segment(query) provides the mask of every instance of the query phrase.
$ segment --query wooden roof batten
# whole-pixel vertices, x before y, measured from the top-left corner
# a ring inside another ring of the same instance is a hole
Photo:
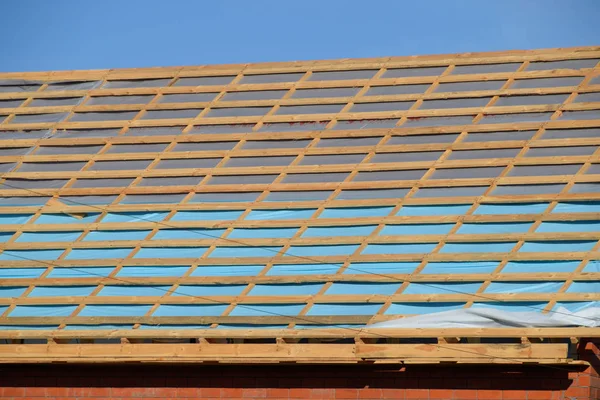
[[[425,56],[157,68],[0,73],[0,82],[23,80],[40,86],[34,91],[0,90],[0,134],[12,134],[11,139],[0,139],[0,165],[15,164],[0,175],[0,197],[52,198],[44,204],[1,207],[3,216],[31,215],[25,223],[1,223],[0,234],[13,234],[0,244],[0,255],[30,250],[61,251],[56,260],[7,258],[0,262],[0,272],[14,268],[47,270],[37,277],[0,279],[0,288],[24,287],[17,297],[0,297],[0,363],[74,362],[275,363],[498,363],[581,364],[573,356],[573,344],[580,340],[600,340],[600,327],[496,328],[372,328],[367,324],[411,316],[388,314],[391,304],[464,303],[464,307],[487,302],[542,304],[540,311],[552,312],[560,302],[600,301],[600,292],[569,292],[574,282],[598,282],[600,274],[585,268],[600,259],[599,231],[539,232],[540,224],[552,222],[582,223],[600,219],[598,212],[553,212],[560,202],[600,201],[600,192],[574,192],[574,186],[600,183],[600,135],[547,140],[547,131],[600,129],[600,101],[592,97],[600,91],[600,67],[531,69],[537,63],[576,60],[600,60],[600,46],[573,48]],[[207,248],[201,256],[176,258],[174,264],[188,267],[180,276],[120,278],[127,267],[174,265],[160,258],[140,259],[138,253],[151,248]],[[493,271],[483,274],[422,274],[431,262],[481,262],[498,262]],[[543,293],[486,293],[491,282],[563,282],[559,291]],[[508,263],[542,260],[580,262],[571,272],[505,272]],[[226,310],[215,316],[157,316],[162,305],[224,305]],[[328,294],[334,283],[398,283],[394,293]],[[410,284],[481,283],[475,292],[417,294],[405,293]],[[404,207],[442,204],[464,204],[471,207],[460,215],[400,216]],[[311,315],[316,305],[380,304],[378,311],[367,315]],[[514,243],[506,253],[443,253],[447,243]],[[353,269],[353,263],[416,262],[413,273],[367,274]],[[387,225],[452,224],[452,229],[442,234],[389,235],[382,233]],[[251,292],[259,285],[321,284],[317,294],[255,295]],[[520,252],[527,242],[595,242],[587,251]],[[237,295],[184,296],[177,292],[187,285],[246,285]],[[139,316],[90,316],[81,313],[89,305],[149,306]],[[546,203],[540,213],[475,214],[482,204],[523,204]],[[298,315],[235,315],[234,308],[292,304],[304,305]],[[434,244],[433,251],[410,254],[364,254],[369,245],[410,244]],[[197,276],[204,266],[238,266],[262,264],[261,272],[251,276]],[[516,233],[462,233],[464,224],[529,223],[528,230]],[[344,218],[322,218],[324,211],[344,207],[389,207],[385,215]],[[273,266],[311,263],[337,267],[335,273],[272,275]],[[286,252],[296,246],[356,246],[348,255],[295,256]],[[271,256],[212,258],[215,250],[242,246],[277,248]],[[373,226],[370,235],[305,237],[310,228]],[[103,288],[132,286],[160,286],[164,293],[153,296],[101,296]],[[308,218],[264,220],[248,218],[255,210],[313,210]],[[179,212],[235,210],[241,214],[230,220],[176,220]],[[234,203],[193,201],[198,194],[257,192],[256,199]],[[555,193],[497,195],[497,188],[531,184],[563,186]],[[114,259],[70,259],[73,251],[130,248],[128,255]],[[296,229],[292,236],[237,239],[232,233],[240,229]],[[56,306],[74,307],[65,315],[10,316],[17,307]],[[160,221],[103,222],[105,216],[125,212],[166,214]],[[419,190],[486,187],[479,195],[418,197]],[[347,191],[406,190],[401,198],[342,199]],[[87,241],[88,235],[101,231],[145,232],[143,239]],[[160,240],[156,235],[165,230],[220,229],[215,235]],[[372,70],[371,78],[314,80],[314,73]],[[103,88],[106,82],[165,78],[161,87]],[[177,204],[123,203],[129,196],[182,195]],[[300,90],[356,88],[354,96],[295,97]],[[88,295],[32,296],[36,288],[93,288]],[[147,95],[145,103],[87,105],[91,98]],[[55,278],[52,273],[89,267],[112,267],[110,274]],[[532,131],[530,138],[471,141],[472,134]],[[441,67],[433,76],[385,77],[390,69]],[[515,63],[513,72],[462,73],[458,67]],[[329,192],[319,200],[269,201],[272,193],[300,193]],[[298,73],[300,77],[288,82],[244,83],[245,76]],[[230,83],[203,86],[177,85],[182,78],[231,76]],[[576,172],[514,176],[511,172],[525,167],[576,168]],[[258,158],[289,157],[282,165],[228,166],[240,158]],[[578,84],[515,88],[515,82],[532,80],[579,79]],[[338,112],[282,114],[286,107],[340,105]],[[227,94],[281,91],[281,98],[228,101]],[[79,114],[131,112],[130,119],[74,121]],[[264,128],[276,124],[323,123],[320,128],[279,133]],[[369,96],[371,88],[427,86],[419,92]],[[422,171],[421,177],[361,181],[361,174],[406,173]],[[24,242],[28,234],[77,233],[77,239]],[[502,82],[496,89],[441,90],[446,84]],[[478,106],[424,108],[425,103],[480,98]],[[264,107],[264,114],[211,117],[211,111]],[[378,162],[379,155],[440,153],[428,159]],[[353,112],[353,108],[376,103],[406,103],[406,109]],[[177,145],[232,142],[228,149],[177,151]],[[99,81],[95,88],[47,90],[55,82]],[[538,104],[502,105],[498,101],[515,97],[562,98]],[[249,143],[281,141],[307,141],[303,147],[250,148]],[[435,173],[447,173],[497,168],[495,175],[440,178]],[[104,205],[66,202],[67,196],[104,196],[114,196]],[[26,170],[24,166],[69,162],[83,164],[79,169]],[[148,161],[142,169],[96,169],[101,163]],[[177,103],[164,100],[170,95],[196,95],[214,93],[212,100]],[[347,174],[331,181],[288,182],[289,176]],[[421,127],[410,123],[430,118],[463,118],[471,121]],[[214,161],[214,166],[161,168],[163,161]],[[75,223],[38,223],[43,216],[56,213],[86,220]],[[384,128],[337,128],[351,122],[396,121]],[[226,134],[200,132],[205,128],[228,125],[248,127],[246,131]],[[305,163],[312,157],[356,157],[356,163]],[[150,179],[198,178],[190,184],[145,185]],[[323,145],[327,140],[371,138],[370,145]],[[136,128],[177,127],[177,133],[137,135]],[[161,151],[118,150],[121,145],[165,144]],[[152,113],[194,109],[189,117],[147,118]],[[115,186],[77,186],[81,181],[130,180]],[[35,101],[56,101],[79,97],[77,104],[36,106]],[[529,150],[567,149],[565,154],[528,156]],[[96,129],[115,129],[115,135],[90,137],[80,133]],[[65,181],[60,186],[22,187],[23,182]],[[490,151],[483,157],[455,159],[460,152]],[[40,150],[54,145],[68,150],[65,154],[40,154]],[[65,114],[60,120],[48,122],[34,119],[43,114]],[[252,176],[272,175],[270,183],[244,181]],[[393,140],[426,136],[427,141],[395,144]],[[211,183],[223,177],[242,177],[242,183]],[[546,115],[544,120],[517,119],[521,116]],[[514,151],[514,155],[493,157],[493,152]],[[79,134],[70,137],[59,135],[71,129]],[[45,130],[50,133],[37,137],[30,132]],[[86,153],[85,146],[99,147]]]

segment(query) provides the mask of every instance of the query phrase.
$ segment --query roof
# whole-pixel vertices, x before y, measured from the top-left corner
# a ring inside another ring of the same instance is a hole
[[[0,360],[7,362],[74,361],[379,362],[459,360],[466,362],[568,362],[568,338],[599,337],[599,327],[390,329],[364,326],[371,323],[440,311],[484,307],[506,311],[573,312],[595,305],[600,298],[600,81],[600,47],[492,53],[194,67],[0,74],[0,337],[11,341],[0,347]],[[555,338],[548,343],[530,343],[527,337]]]

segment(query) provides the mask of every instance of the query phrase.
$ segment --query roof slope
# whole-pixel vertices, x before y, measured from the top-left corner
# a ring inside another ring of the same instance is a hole
[[[600,300],[600,51],[597,47],[463,55],[130,70],[0,74],[0,338],[249,338],[380,338],[414,336],[415,332],[361,330],[364,324],[406,316],[469,307],[492,307],[504,310],[556,312],[559,306],[575,312]],[[468,336],[519,337],[541,332],[525,331],[427,331],[417,335],[433,337],[463,334]],[[594,328],[542,331],[548,336],[595,336]],[[10,361],[17,350],[6,347],[2,357]],[[380,357],[371,347],[359,358]],[[302,360],[302,349],[287,356]],[[247,361],[258,355],[232,355]],[[156,354],[144,348],[138,354]],[[508,357],[526,357],[517,351]]]

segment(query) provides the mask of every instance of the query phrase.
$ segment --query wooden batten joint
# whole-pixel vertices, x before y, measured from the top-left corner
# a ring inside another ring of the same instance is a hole
[[[437,339],[439,344],[458,343],[460,342],[460,338],[456,337],[438,337]]]
[[[300,342],[301,338],[276,338],[276,343],[279,344],[295,344]]]

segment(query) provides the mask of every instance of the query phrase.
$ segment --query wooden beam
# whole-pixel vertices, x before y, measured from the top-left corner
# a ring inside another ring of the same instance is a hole
[[[567,363],[567,344],[517,344],[513,345],[487,344],[455,344],[442,346],[430,344],[415,345],[411,344],[286,344],[282,343],[270,344],[164,344],[140,344],[122,343],[120,344],[53,344],[43,345],[29,344],[0,346],[0,359],[2,363],[55,361],[102,362],[160,361],[230,361],[243,362],[248,359],[274,361],[294,360],[317,361],[332,363],[348,361],[395,359],[433,363],[441,361],[460,361],[465,359],[469,362],[519,363],[543,360],[554,363]]]
[[[252,328],[246,329],[153,329],[133,330],[129,329],[57,330],[0,330],[0,339],[36,339],[50,337],[62,339],[96,339],[100,338],[111,339],[125,337],[141,339],[162,338],[200,338],[212,339],[233,338],[244,339],[287,338],[291,339],[304,338],[338,338],[343,339],[359,337],[371,339],[402,338],[408,339],[421,338],[435,338],[441,335],[446,337],[487,338],[513,338],[530,337],[563,338],[577,337],[582,338],[595,338],[600,337],[600,328],[578,327],[548,328],[436,328],[371,328],[367,327],[359,329],[329,328],[295,329],[274,329]]]

